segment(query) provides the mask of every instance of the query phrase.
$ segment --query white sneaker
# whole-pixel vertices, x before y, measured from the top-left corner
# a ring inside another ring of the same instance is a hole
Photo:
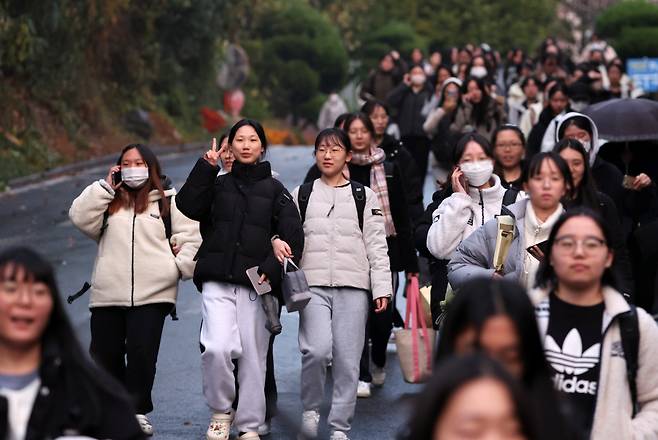
[[[340,431],[333,431],[331,434],[330,439],[328,440],[349,440],[349,439],[345,433]]]
[[[141,429],[144,434],[148,436],[152,436],[154,431],[151,423],[149,420],[146,415],[138,414],[137,413],[136,418]]]
[[[266,436],[270,434],[271,432],[271,421],[265,421],[265,423],[264,423],[258,427],[258,431],[257,431],[260,436]]]
[[[312,439],[317,438],[318,434],[318,428],[320,419],[320,415],[318,411],[312,410],[304,411],[302,415],[302,420],[301,433],[304,438]]]
[[[386,373],[385,368],[380,368],[376,366],[373,366],[372,375],[372,384],[375,386],[382,386],[385,382],[386,377]]]
[[[360,398],[367,398],[371,397],[371,386],[370,382],[358,381],[357,392],[357,397]]]
[[[206,434],[206,440],[228,440],[229,438],[231,426],[233,419],[233,412],[228,414],[220,413],[214,413],[211,418]]]
[[[259,436],[258,432],[246,432],[238,437],[238,440],[260,440],[260,436]]]

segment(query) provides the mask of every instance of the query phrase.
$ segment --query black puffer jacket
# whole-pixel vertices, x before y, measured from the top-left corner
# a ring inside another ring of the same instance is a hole
[[[272,177],[269,162],[262,162],[256,165],[245,165],[235,161],[231,173],[217,177],[218,169],[203,159],[199,159],[177,196],[177,205],[180,211],[190,218],[201,222],[202,244],[198,253],[194,281],[199,291],[205,281],[228,282],[248,286],[252,286],[245,271],[257,265],[260,273],[266,274],[273,288],[279,286],[281,281],[281,266],[274,255],[271,244],[271,237],[278,235],[289,244],[295,256],[301,256],[304,239],[300,216],[290,195],[282,184]]]
[[[24,440],[39,440],[52,439],[64,436],[84,436],[101,439],[134,440],[146,438],[137,423],[134,410],[125,391],[113,378],[93,365],[76,365],[73,361],[64,359],[55,340],[44,342],[41,365],[39,369],[40,387],[33,405]],[[7,439],[8,419],[6,399],[0,395],[0,439]],[[89,362],[84,359],[76,362]]]

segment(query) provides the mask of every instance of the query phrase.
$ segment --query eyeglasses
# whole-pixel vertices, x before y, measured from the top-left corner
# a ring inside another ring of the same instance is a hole
[[[316,154],[323,156],[327,153],[328,153],[333,157],[337,156],[338,155],[345,150],[344,148],[336,146],[329,148],[324,147],[320,147],[316,149]]]
[[[504,149],[510,149],[519,148],[523,146],[524,145],[520,142],[512,142],[508,143],[499,143],[495,144],[496,149],[497,148]]]
[[[600,251],[606,247],[606,241],[595,237],[588,237],[578,240],[570,236],[556,238],[554,241],[554,249],[560,253],[565,254],[575,253],[579,245],[586,254],[592,254]]]

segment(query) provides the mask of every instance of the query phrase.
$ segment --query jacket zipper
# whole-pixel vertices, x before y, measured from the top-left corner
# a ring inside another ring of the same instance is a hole
[[[484,207],[484,203],[483,199],[482,190],[478,190],[479,192],[480,203],[481,209],[481,216],[482,214],[481,222],[483,226],[485,222],[484,218],[485,214]]]
[[[136,213],[134,213],[132,223],[132,237],[131,260],[131,306],[135,307],[134,306],[134,292],[135,284],[134,286],[135,278],[135,270],[134,265],[135,261],[135,229]]]

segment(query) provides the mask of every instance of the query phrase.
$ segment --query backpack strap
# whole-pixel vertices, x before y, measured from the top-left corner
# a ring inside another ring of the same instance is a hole
[[[621,342],[626,364],[626,370],[632,401],[633,418],[638,413],[637,388],[636,379],[638,368],[639,338],[640,339],[638,315],[635,305],[630,304],[631,310],[619,316],[619,325],[621,337]]]
[[[172,235],[171,212],[170,214],[170,210],[166,215],[162,215],[161,218],[164,224],[165,230],[166,235],[167,239],[170,239]],[[163,206],[163,204],[162,199],[159,199],[158,202],[159,211],[162,212]],[[169,197],[166,197],[169,202],[169,206],[171,207],[171,200],[172,196],[167,196]]]
[[[307,209],[311,193],[313,189],[313,181],[311,182],[305,183],[300,186],[298,193],[298,202],[301,220],[304,224]]]
[[[519,190],[515,188],[509,187],[505,192],[503,197],[502,204],[504,206],[508,206],[515,203],[519,193]]]
[[[361,184],[354,181],[350,181],[352,192],[356,207],[357,211],[359,226],[361,231],[363,231],[364,219],[364,214],[366,203],[366,198],[365,187]]]

